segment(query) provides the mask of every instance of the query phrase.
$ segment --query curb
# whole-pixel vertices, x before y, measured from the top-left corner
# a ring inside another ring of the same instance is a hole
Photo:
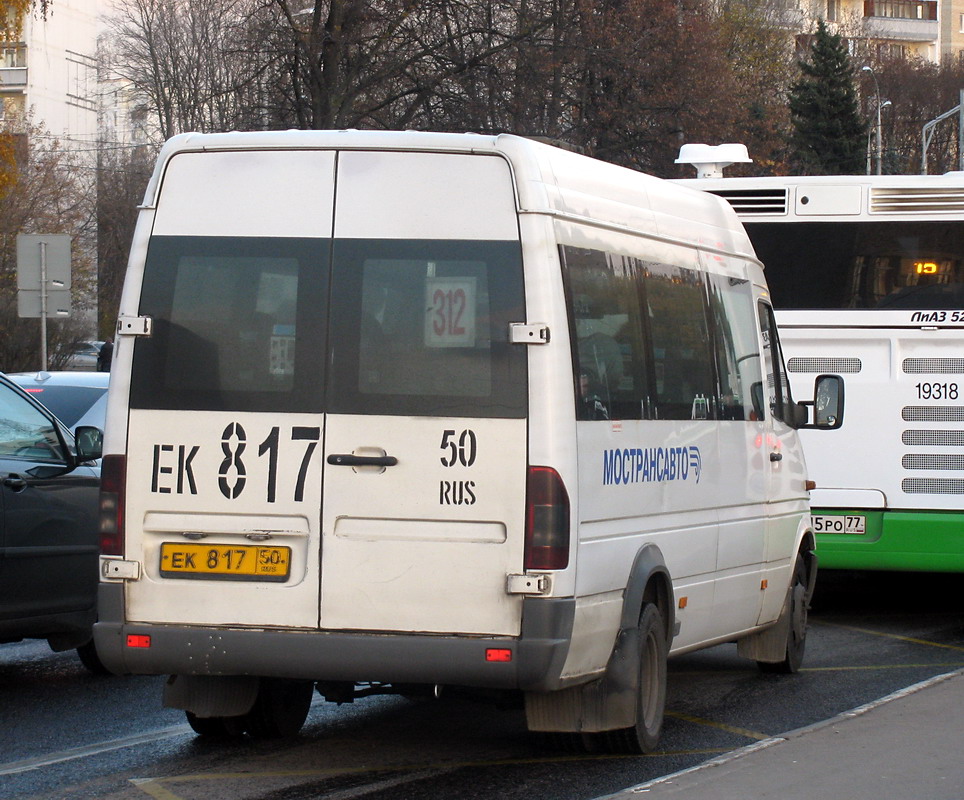
[[[883,697],[838,714],[833,717],[774,736],[738,749],[689,768],[656,778],[640,784],[606,795],[593,798],[593,800],[623,800],[627,795],[643,793],[661,784],[677,780],[678,778],[710,768],[723,765],[784,742],[860,716],[881,706],[906,697],[950,679],[964,675],[964,669],[960,669],[936,676],[896,691]]]

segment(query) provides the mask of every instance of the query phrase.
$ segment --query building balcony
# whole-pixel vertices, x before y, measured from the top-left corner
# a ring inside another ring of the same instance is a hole
[[[864,18],[880,18],[927,21],[938,21],[938,0],[864,0]]]
[[[4,67],[0,66],[0,88],[8,88],[25,87],[27,83],[27,67]]]
[[[886,17],[865,17],[863,21],[864,34],[871,39],[886,40],[895,42],[936,43],[939,35],[939,22],[935,19],[913,19]]]

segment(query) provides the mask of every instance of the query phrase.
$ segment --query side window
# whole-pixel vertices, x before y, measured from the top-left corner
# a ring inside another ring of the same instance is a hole
[[[766,399],[773,415],[786,422],[792,402],[789,384],[772,309],[767,303],[759,303],[760,325],[764,351],[763,355],[766,374]]]
[[[765,404],[763,398],[763,380],[752,293],[752,286],[748,280],[711,275],[709,279],[709,301],[715,336],[716,361],[719,378],[718,414],[721,419],[736,420],[761,420],[765,418]]]
[[[0,457],[9,458],[21,458],[32,461],[48,461],[61,463],[65,461],[60,440],[52,421],[28,401],[4,384],[0,384]]]
[[[571,323],[573,333],[577,418],[587,420],[614,419],[641,419],[647,417],[651,396],[639,287],[640,275],[636,259],[593,250],[564,246],[561,253],[565,265],[568,285]]]
[[[657,397],[655,418],[674,420],[711,418],[713,414],[712,403],[716,390],[711,339],[706,312],[706,290],[703,273],[695,269],[648,262],[644,265],[648,324],[651,333]]]

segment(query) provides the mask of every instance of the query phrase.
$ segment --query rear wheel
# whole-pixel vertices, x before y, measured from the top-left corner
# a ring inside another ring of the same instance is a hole
[[[241,737],[245,730],[245,716],[225,717],[199,717],[187,710],[186,715],[188,724],[200,736],[213,739],[233,739]]]
[[[646,604],[642,610],[638,626],[640,645],[639,668],[635,726],[604,734],[611,749],[633,753],[648,753],[655,750],[660,736],[665,708],[667,668],[667,646],[665,626],[659,609],[654,604]]]
[[[301,729],[307,717],[313,695],[314,685],[312,681],[306,681],[264,678],[261,683],[255,704],[245,717],[245,727],[250,735],[257,738],[282,738],[296,735]]]
[[[93,674],[100,675],[106,675],[111,674],[101,661],[95,647],[93,640],[90,641],[76,648],[77,653],[80,660],[86,669]]]
[[[795,562],[793,575],[784,612],[789,618],[784,659],[776,663],[758,662],[758,666],[764,673],[791,674],[798,672],[802,664],[805,650],[808,613],[808,576],[806,566],[802,556],[798,554]]]

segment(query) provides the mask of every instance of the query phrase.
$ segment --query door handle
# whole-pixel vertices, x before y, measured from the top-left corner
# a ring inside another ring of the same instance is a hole
[[[770,452],[769,458],[771,462],[777,462],[781,461],[783,457],[782,453],[776,452]]]
[[[388,467],[397,465],[398,459],[393,456],[362,456],[351,454],[330,454],[327,458],[327,463],[331,465],[348,466],[375,466]]]
[[[15,492],[23,491],[27,486],[26,480],[15,474],[11,474],[3,480],[3,484]]]

